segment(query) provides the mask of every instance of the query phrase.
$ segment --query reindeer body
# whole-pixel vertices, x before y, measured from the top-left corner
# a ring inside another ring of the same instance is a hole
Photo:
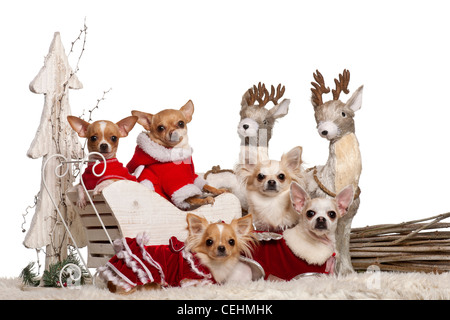
[[[312,83],[314,85],[312,101],[315,112],[315,117],[319,134],[330,141],[328,159],[325,165],[315,167],[307,173],[307,189],[312,197],[333,197],[345,187],[352,184],[357,191],[362,168],[359,144],[355,134],[355,128],[353,118],[355,112],[361,107],[363,87],[358,88],[346,104],[338,100],[340,91],[348,92],[347,88],[349,77],[348,71],[344,71],[344,76],[340,75],[340,82],[335,80],[337,88],[333,92],[334,99],[325,103],[322,102],[321,95],[329,92],[329,88],[325,88],[322,76],[319,72],[314,76],[318,84]],[[351,223],[360,205],[359,192],[358,192],[346,215],[339,220],[336,232],[337,270],[338,274],[346,274],[353,271],[349,249]]]

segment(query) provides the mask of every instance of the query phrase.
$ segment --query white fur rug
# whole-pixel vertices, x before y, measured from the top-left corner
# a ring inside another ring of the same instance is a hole
[[[273,282],[261,280],[249,283],[233,283],[222,285],[212,285],[201,287],[173,288],[149,291],[138,291],[128,295],[119,295],[110,293],[107,289],[86,285],[79,289],[37,288],[23,288],[19,278],[0,278],[0,299],[23,300],[35,300],[39,299],[54,300],[69,300],[73,299],[90,300],[110,300],[114,299],[129,300],[154,300],[158,299],[173,300],[243,300],[280,300],[303,299],[431,299],[450,299],[450,273],[441,274],[369,272],[367,273],[357,273],[341,277],[322,276],[318,277],[307,277],[287,282]]]

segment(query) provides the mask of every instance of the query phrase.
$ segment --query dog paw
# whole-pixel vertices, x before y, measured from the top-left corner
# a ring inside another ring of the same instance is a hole
[[[79,208],[84,209],[85,209],[85,208],[87,204],[86,200],[83,196],[83,198],[80,198],[78,199],[76,204]]]
[[[222,188],[217,190],[218,191],[217,195],[223,194],[225,193],[229,193],[232,191],[230,190],[225,188]]]
[[[210,205],[214,204],[215,200],[213,197],[209,196],[204,199],[207,205],[208,204],[212,204]]]
[[[103,190],[104,189],[111,184],[117,180],[105,180],[96,186],[93,191],[93,196],[100,195]]]

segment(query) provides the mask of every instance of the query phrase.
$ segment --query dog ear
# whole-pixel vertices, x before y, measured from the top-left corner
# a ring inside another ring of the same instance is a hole
[[[90,123],[83,120],[77,117],[71,116],[67,116],[67,119],[70,125],[77,133],[81,138],[86,138],[87,136],[87,129],[90,124]]]
[[[186,219],[188,227],[187,226],[190,235],[198,235],[203,233],[206,228],[209,224],[207,220],[204,218],[191,213],[187,213]]]
[[[300,185],[295,182],[292,182],[290,186],[290,195],[292,204],[296,211],[300,213],[304,207],[306,203],[310,200],[310,196],[308,194]]]
[[[349,185],[343,189],[337,194],[335,199],[341,217],[346,214],[348,209],[353,201],[354,195],[354,190],[353,185]]]
[[[136,116],[130,116],[123,119],[116,123],[116,124],[119,128],[119,132],[122,138],[128,136],[128,133],[132,130],[136,123],[138,119],[138,117]]]
[[[253,231],[253,223],[252,216],[253,215],[249,214],[245,216],[238,219],[234,219],[231,223],[232,228],[233,228],[238,235],[245,235]]]
[[[302,147],[298,146],[292,149],[287,153],[282,155],[281,160],[282,163],[290,169],[293,170],[300,168],[302,161],[301,157],[302,153]]]
[[[150,131],[152,122],[153,114],[143,112],[134,110],[130,113],[132,113],[132,115],[138,117],[137,122],[141,125],[148,131]]]
[[[180,110],[184,115],[187,121],[188,122],[190,122],[192,120],[192,116],[194,112],[194,106],[192,101],[190,99],[184,106],[180,108]]]

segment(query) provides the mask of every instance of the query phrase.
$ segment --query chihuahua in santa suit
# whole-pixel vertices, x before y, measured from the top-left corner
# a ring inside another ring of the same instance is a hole
[[[194,110],[194,105],[190,99],[180,110],[166,109],[154,114],[137,111],[132,111],[132,115],[138,117],[138,123],[148,130],[138,135],[135,154],[127,165],[128,170],[136,176],[138,181],[156,192],[179,208],[185,210],[207,204],[214,204],[214,197],[228,191],[224,189],[217,189],[206,184],[206,181],[196,174],[192,158],[192,149],[189,145],[187,131],[187,124],[191,121]],[[213,195],[204,197],[205,192]]]

